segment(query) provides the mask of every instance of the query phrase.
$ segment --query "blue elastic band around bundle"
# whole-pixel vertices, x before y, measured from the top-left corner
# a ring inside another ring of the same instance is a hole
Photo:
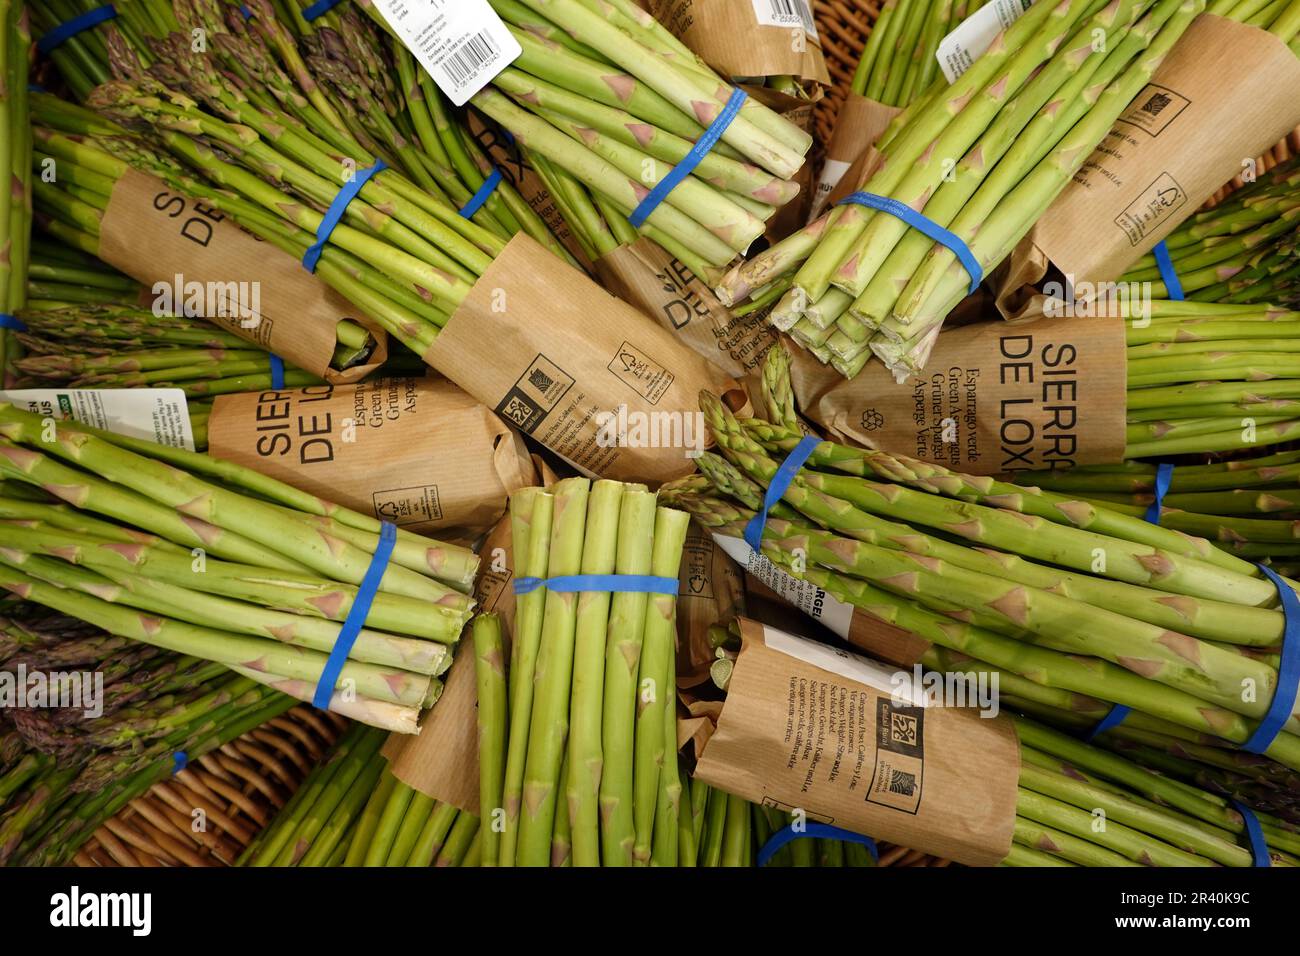
[[[542,588],[559,593],[592,592],[649,593],[676,596],[679,592],[679,582],[677,578],[624,574],[583,574],[542,579],[534,577],[517,578],[512,585],[515,595],[524,595]]]
[[[1164,500],[1170,488],[1175,467],[1173,463],[1161,463],[1158,467],[1153,488],[1154,497],[1144,516],[1144,520],[1159,527]]]
[[[1253,860],[1253,866],[1257,868],[1266,868],[1272,865],[1267,843],[1262,827],[1255,813],[1246,805],[1235,799],[1230,799],[1229,804],[1242,816]]]
[[[314,21],[338,5],[341,0],[318,0],[302,10],[302,15],[305,20],[309,22]]]
[[[284,389],[285,385],[285,368],[283,359],[274,353],[270,353],[269,357],[270,361],[270,366],[271,388],[278,391]]]
[[[101,23],[114,18],[119,14],[111,3],[103,6],[87,11],[57,25],[42,36],[37,43],[38,50],[43,53],[48,53],[76,35]]]
[[[316,231],[316,242],[306,250],[302,260],[304,267],[309,271],[314,273],[325,244],[341,220],[348,206],[369,179],[378,172],[388,168],[381,158],[374,165],[365,169],[356,171],[352,179],[344,185],[331,203]]]
[[[500,184],[503,177],[499,169],[494,169],[475,193],[458,212],[462,218],[469,219],[479,211]]]
[[[879,862],[878,849],[874,841],[869,837],[826,824],[810,822],[805,824],[796,832],[793,825],[789,825],[776,832],[764,845],[760,850],[757,857],[757,866],[763,867],[785,846],[797,839],[806,838],[834,839],[864,845],[874,861]]]
[[[358,635],[366,620],[392,554],[396,539],[397,527],[389,521],[382,522],[378,544],[323,669],[312,699],[313,706],[323,710],[328,708],[338,678]]]
[[[250,8],[245,4],[241,4],[239,7],[240,12],[246,21],[247,20],[252,19],[254,14]]]
[[[744,540],[757,553],[761,552],[762,539],[769,512],[774,505],[780,501],[799,471],[807,461],[822,439],[814,435],[806,435],[800,441],[778,469],[767,489],[761,511],[754,516],[747,525],[744,534]]]
[[[871,193],[858,191],[839,201],[837,205],[855,204],[894,216],[932,240],[948,248],[955,256],[968,273],[971,280],[969,291],[972,295],[977,291],[984,275],[983,269],[971,249],[961,238],[900,201]]]
[[[1121,704],[1114,704],[1106,716],[1085,736],[1086,742],[1091,742],[1099,735],[1121,724],[1131,712],[1131,708]]]
[[[173,776],[186,768],[188,764],[188,757],[185,751],[178,751],[173,753]]]
[[[26,324],[16,317],[7,313],[0,313],[0,329],[9,329],[21,332],[25,332],[29,330]]]
[[[671,192],[675,188],[690,175],[716,145],[739,113],[748,95],[743,90],[735,89],[722,110],[697,141],[692,148],[644,198],[628,218],[633,228],[640,228],[646,220]]]
[[[1257,566],[1278,589],[1284,615],[1284,631],[1276,686],[1270,707],[1258,727],[1241,749],[1254,754],[1264,754],[1290,718],[1294,708],[1300,683],[1300,601],[1293,588],[1271,569],[1262,564]]]
[[[1174,267],[1168,247],[1165,241],[1161,241],[1152,249],[1162,280],[1166,286],[1167,298],[1180,301],[1184,300],[1185,296],[1180,279]]]

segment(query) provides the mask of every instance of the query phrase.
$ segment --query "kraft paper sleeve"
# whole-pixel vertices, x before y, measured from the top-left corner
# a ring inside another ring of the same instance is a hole
[[[425,361],[519,429],[589,476],[658,484],[693,472],[694,464],[688,453],[703,449],[709,438],[698,413],[700,392],[706,390],[743,404],[743,388],[644,314],[606,292],[580,272],[563,263],[526,235],[517,235],[483,275],[424,356]]]
[[[815,191],[812,216],[820,215],[836,188],[857,160],[873,147],[901,110],[851,92],[840,108]]]
[[[807,417],[841,440],[937,463],[963,473],[981,475],[1121,462],[1124,458],[1126,413],[1126,357],[1124,321],[1116,318],[1053,318],[1025,324],[986,322],[957,328],[940,335],[925,372],[898,385],[883,364],[871,362],[854,380],[846,380],[801,349],[793,348],[792,376],[797,402]]]
[[[1284,43],[1264,30],[1204,13],[1193,23],[1141,93],[1014,252],[999,295],[999,307],[1009,319],[1042,314],[1041,298],[1025,288],[1042,280],[1052,266],[1071,282],[1112,282],[1190,216],[1226,182],[1241,174],[1243,159],[1261,155],[1300,123],[1300,60]]]
[[[782,811],[804,810],[808,818],[973,866],[990,866],[1001,862],[1010,851],[1017,798],[1019,747],[1012,724],[1005,718],[983,718],[974,711],[927,704],[923,692],[911,689],[911,674],[899,674],[872,661],[747,621],[742,621],[742,646],[716,728],[704,746],[694,773],[712,786]]]
[[[754,0],[651,0],[646,4],[652,14],[702,59],[725,77],[759,77],[788,75],[825,85],[831,83],[819,41],[801,30],[796,32],[791,27],[762,25],[755,14]]]
[[[229,315],[203,317],[240,337],[331,383],[359,381],[387,359],[387,334],[292,257],[240,228],[216,209],[176,191],[157,178],[129,169],[115,184],[102,219],[99,257],[148,287],[194,282],[220,291]],[[336,345],[336,325],[346,318],[367,328],[378,344],[366,363],[339,372],[330,367]]]
[[[445,678],[443,694],[423,720],[418,736],[391,734],[382,752],[391,762],[391,771],[402,782],[427,795],[476,815],[480,813],[475,649],[467,631],[462,637],[452,665]],[[515,603],[511,587],[513,578],[509,514],[500,520],[486,538],[481,552],[485,558],[475,592],[479,613],[494,612],[500,616],[507,652],[513,628]]]
[[[536,480],[532,462],[520,438],[499,418],[452,383],[435,377],[392,377],[335,386],[325,385],[218,396],[209,421],[209,452],[419,534],[446,528],[486,529],[503,514],[507,494]]]
[[[679,577],[679,593],[676,606],[678,643],[677,660],[677,681],[679,687],[695,687],[709,681],[709,669],[715,655],[708,641],[709,627],[745,613],[744,581],[740,567],[717,545],[709,532],[693,521],[686,537]]]
[[[766,321],[767,311],[761,310],[743,317],[735,317],[717,298],[707,284],[682,263],[652,240],[643,237],[628,245],[622,246],[597,261],[595,271],[605,289],[640,309],[696,352],[733,377],[741,378],[756,371],[767,352],[777,341],[777,335]]]

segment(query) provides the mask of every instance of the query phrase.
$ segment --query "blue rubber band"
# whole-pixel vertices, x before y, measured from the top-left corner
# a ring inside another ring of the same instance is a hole
[[[822,439],[814,435],[805,435],[781,465],[771,481],[765,495],[762,509],[747,524],[744,534],[744,539],[755,552],[761,552],[762,538],[770,509],[779,502],[799,471],[807,461]]]
[[[1180,301],[1184,300],[1185,296],[1180,279],[1174,267],[1169,250],[1165,241],[1161,241],[1152,249],[1162,280],[1166,287],[1167,298]]]
[[[677,578],[624,574],[586,574],[582,575],[562,576],[545,579],[533,577],[518,578],[512,583],[515,595],[525,595],[541,588],[560,593],[593,592],[648,593],[676,596],[679,592],[679,582]]]
[[[757,858],[757,867],[764,867],[777,852],[796,839],[807,838],[835,839],[860,844],[866,847],[874,861],[879,862],[878,849],[874,841],[869,837],[827,824],[809,822],[804,824],[799,832],[794,831],[793,823],[776,832],[759,851]]]
[[[38,84],[32,83],[28,83],[27,89],[29,93],[45,93],[46,91],[44,87]]]
[[[240,4],[239,8],[240,12],[246,21],[247,20],[252,19],[254,15],[252,10],[246,4]]]
[[[327,710],[341,670],[368,616],[372,604],[390,560],[396,540],[397,527],[390,522],[383,521],[381,527],[378,544],[372,558],[320,676],[312,701],[314,707]]]
[[[494,168],[492,172],[485,180],[476,192],[459,211],[461,218],[469,219],[479,211],[500,184],[503,178],[500,170]]]
[[[643,199],[633,212],[627,217],[633,228],[640,228],[646,220],[671,192],[677,186],[690,175],[716,145],[739,113],[748,95],[743,90],[735,89],[722,110],[697,141],[685,157],[667,173],[664,177]]]
[[[1271,858],[1266,839],[1259,821],[1255,813],[1246,805],[1235,799],[1230,799],[1230,805],[1242,816],[1253,859],[1253,866],[1259,868],[1271,867]]]
[[[83,13],[55,26],[38,40],[37,47],[40,52],[47,53],[78,34],[108,20],[115,18],[119,14],[111,3]]]
[[[271,389],[279,391],[285,388],[285,368],[283,359],[274,353],[269,354],[270,362]]]
[[[1144,516],[1144,520],[1155,525],[1159,526],[1165,497],[1170,489],[1175,466],[1171,463],[1162,463],[1158,466],[1153,489],[1154,499],[1148,508]]]
[[[946,247],[954,254],[971,278],[969,294],[976,293],[983,279],[984,271],[978,260],[967,244],[960,237],[898,200],[871,193],[858,191],[839,201],[836,205],[856,204],[894,216],[932,240]]]
[[[0,313],[0,329],[9,329],[21,332],[29,331],[27,325],[15,316],[7,313]]]
[[[188,764],[188,755],[183,751],[178,751],[173,753],[173,776],[186,768]]]
[[[1114,704],[1106,716],[1085,736],[1085,741],[1090,743],[1100,734],[1121,724],[1131,712],[1131,708],[1121,704]]]
[[[338,5],[341,0],[318,0],[302,10],[302,15],[305,20],[310,22],[322,16]]]
[[[1242,817],[1251,851],[1254,867],[1271,867],[1271,858],[1262,827],[1255,813],[1243,803],[1236,799],[1230,799],[1229,803]]]
[[[1271,569],[1260,563],[1259,568],[1277,588],[1280,596],[1285,622],[1276,689],[1268,711],[1255,731],[1241,749],[1254,754],[1263,754],[1270,747],[1289,719],[1294,708],[1300,683],[1300,601],[1292,587]]]
[[[374,165],[365,169],[356,171],[352,179],[344,184],[330,205],[316,231],[316,242],[305,251],[302,261],[304,266],[309,272],[314,273],[325,244],[341,220],[346,208],[357,195],[365,184],[374,174],[388,168],[381,158]]]

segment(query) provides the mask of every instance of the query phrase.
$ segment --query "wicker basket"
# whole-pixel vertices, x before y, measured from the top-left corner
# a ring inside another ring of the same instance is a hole
[[[208,754],[124,807],[101,827],[73,857],[77,866],[228,866],[283,805],[347,726],[341,717],[300,705]],[[193,830],[194,810],[203,810],[207,826],[200,833]]]
[[[1300,153],[1300,129],[1297,129],[1257,160],[1257,173],[1261,174]],[[1204,208],[1211,208],[1245,185],[1242,179],[1238,177],[1223,187],[1205,204]]]
[[[879,13],[883,0],[814,0],[814,13],[825,59],[832,84],[826,95],[816,106],[815,119],[817,141],[823,145],[829,142],[839,110],[848,94],[853,76],[873,25]]]

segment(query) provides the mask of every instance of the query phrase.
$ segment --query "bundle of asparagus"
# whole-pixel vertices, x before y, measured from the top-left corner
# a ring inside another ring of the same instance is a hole
[[[1149,303],[1150,321],[1127,321],[1127,459],[1260,448],[1300,438],[1300,420],[1296,415],[1300,369],[1295,360],[1300,314],[1267,306],[1157,301]]]
[[[38,673],[48,682],[76,672],[86,681],[102,680],[102,696],[95,701],[78,698],[66,708],[6,707],[0,713],[13,716],[9,721],[0,720],[0,864],[55,865],[66,862],[103,821],[181,765],[175,754],[195,759],[293,706],[292,698],[205,660],[140,645],[62,615],[38,614],[7,601],[8,617],[0,621],[0,666],[15,680]],[[91,721],[83,716],[92,704],[103,713]]]
[[[25,305],[27,293],[27,266],[30,256],[30,238],[32,207],[31,181],[29,171],[32,144],[27,91],[31,40],[26,7],[23,3],[4,0],[0,4],[0,87],[5,93],[0,99],[0,253],[0,317],[0,355],[0,385],[8,364],[10,330],[15,324],[10,318]]]
[[[1300,219],[1300,159],[1292,159],[1270,170],[1257,181],[1232,194],[1227,201],[1191,216],[1164,241],[1183,295],[1193,300],[1209,302],[1295,304],[1295,277],[1300,274],[1300,261],[1296,257],[1296,229]],[[1147,254],[1121,278],[1128,283],[1150,282],[1157,298],[1169,297],[1169,288],[1154,255]]]
[[[46,93],[33,96],[33,114],[39,125],[33,129],[38,144],[32,158],[38,172],[47,162],[55,172],[53,179],[35,177],[34,196],[37,220],[42,229],[76,251],[98,257],[101,222],[116,184],[131,166],[116,154],[128,156],[140,167],[182,192],[203,186],[129,136],[126,130],[75,105],[58,101]],[[334,366],[340,370],[367,360],[376,343],[367,329],[352,320],[344,319],[337,322]],[[300,257],[312,241],[306,234],[293,236],[266,219],[256,208],[231,200],[245,215],[239,221],[247,230]],[[69,292],[70,282],[60,282],[56,288],[39,290],[45,295],[63,297],[71,294],[73,302],[100,301],[101,293]],[[65,268],[45,270],[51,278],[76,280],[77,284],[92,285],[86,269],[68,275]],[[92,287],[112,289],[111,301],[119,301],[128,290],[121,284],[96,278]],[[367,306],[370,298],[346,280],[342,284],[353,291],[354,301]]]
[[[5,498],[0,536],[4,542],[0,586],[122,636],[227,665],[241,675],[309,701],[354,601],[366,599],[362,583],[381,538],[380,522],[222,460],[62,422],[55,424],[6,404],[0,407],[0,473],[5,480],[39,486],[61,497],[67,506]],[[465,549],[397,530],[391,557],[364,623],[336,678],[328,709],[387,729],[414,734],[421,711],[436,702],[453,646],[474,605],[466,594],[478,565],[476,555]]]
[[[272,356],[236,336],[199,319],[155,316],[151,311],[126,308],[80,307],[50,312],[24,312],[22,318],[29,331],[18,336],[28,355],[14,362],[18,377],[16,387],[38,387],[54,384],[78,388],[179,387],[191,398],[272,388]],[[283,385],[290,388],[321,383],[322,379],[287,365],[282,375]],[[336,351],[339,368],[350,364],[345,345]]]
[[[1213,736],[1222,746],[1247,743],[1279,690],[1278,657],[1285,624],[1276,588],[1258,567],[1197,538],[1071,496],[962,474],[906,457],[821,441],[763,528],[762,553],[786,572],[885,622],[1028,682],[1126,705],[1172,736]],[[791,397],[786,351],[773,350],[763,375],[770,419],[739,421],[710,397],[700,399],[723,457],[701,457],[702,475],[675,482],[660,492],[667,502],[684,508],[715,533],[742,537],[782,459],[802,438]],[[1300,769],[1300,724],[1293,713],[1264,752],[1287,768]]]
[[[676,583],[688,521],[685,513],[656,506],[656,497],[642,486],[567,478],[548,489],[526,488],[511,495],[513,556],[516,578],[537,586],[518,591],[516,619],[508,669],[498,620],[487,614],[475,624],[480,706],[480,817],[494,822],[483,834],[484,865],[559,866],[571,857],[574,866],[677,865],[680,780],[676,757],[675,634]],[[627,576],[631,591],[615,589],[609,575]],[[578,577],[574,585],[601,589],[574,591],[557,579]]]
[[[1062,189],[1152,74],[1204,5],[1202,1],[1083,0],[1057,3],[1035,2],[951,87],[937,80],[930,91],[901,114],[879,144],[882,161],[862,189],[910,208],[957,237],[975,258],[977,276],[1000,264]],[[718,286],[719,297],[728,305],[793,283],[773,312],[774,322],[788,329],[805,316],[820,328],[835,328],[815,354],[852,379],[874,353],[901,379],[924,366],[946,316],[968,293],[975,279],[950,247],[937,243],[893,215],[852,203],[840,206],[796,234],[730,271]]]
[[[919,0],[912,2],[885,0],[868,39],[850,86],[851,92],[891,107],[904,108],[930,90],[935,79],[940,76],[937,52],[940,41],[983,5],[981,0]]]
[[[633,0],[615,0],[598,10],[575,0],[493,0],[493,5],[524,52],[469,102],[530,149],[597,192],[623,217],[634,212],[648,193],[683,159],[728,102],[730,86]],[[809,135],[751,97],[704,160],[645,218],[646,233],[687,263],[699,263],[701,276],[715,274],[763,234],[765,221],[799,192],[793,180],[812,144]],[[383,14],[371,3],[362,4],[383,25]]]
[[[93,256],[36,234],[32,240],[31,260],[27,270],[27,310],[41,311],[85,305],[134,307],[144,301],[144,289],[139,283]]]
[[[1020,716],[1013,720],[1020,740],[1021,762],[1013,848],[1003,865],[1014,866],[1076,865],[1087,866],[1256,866],[1246,835],[1244,815],[1224,798],[1162,774]],[[1300,835],[1295,826],[1265,814],[1256,813],[1272,866],[1300,866]],[[1106,826],[1095,827],[1097,809],[1105,813]]]
[[[1300,452],[1286,451],[1270,455],[1203,464],[1186,464],[1175,467],[1158,517],[1161,526],[1214,540],[1219,548],[1253,560],[1272,559],[1272,564],[1293,565],[1300,556],[1300,494],[1296,494],[1300,476]],[[1016,476],[1017,483],[1076,497],[1123,514],[1145,516],[1153,505],[1158,465],[1128,461],[1121,465],[1083,467],[1064,472],[1025,472]]]
[[[481,838],[478,818],[412,789],[393,775],[380,751],[386,735],[374,729],[355,724],[338,742],[326,761],[313,770],[273,821],[239,857],[239,866],[477,866]]]
[[[1274,35],[1300,56],[1300,6],[1291,0],[1219,0],[1211,0],[1207,12],[1265,30]]]

